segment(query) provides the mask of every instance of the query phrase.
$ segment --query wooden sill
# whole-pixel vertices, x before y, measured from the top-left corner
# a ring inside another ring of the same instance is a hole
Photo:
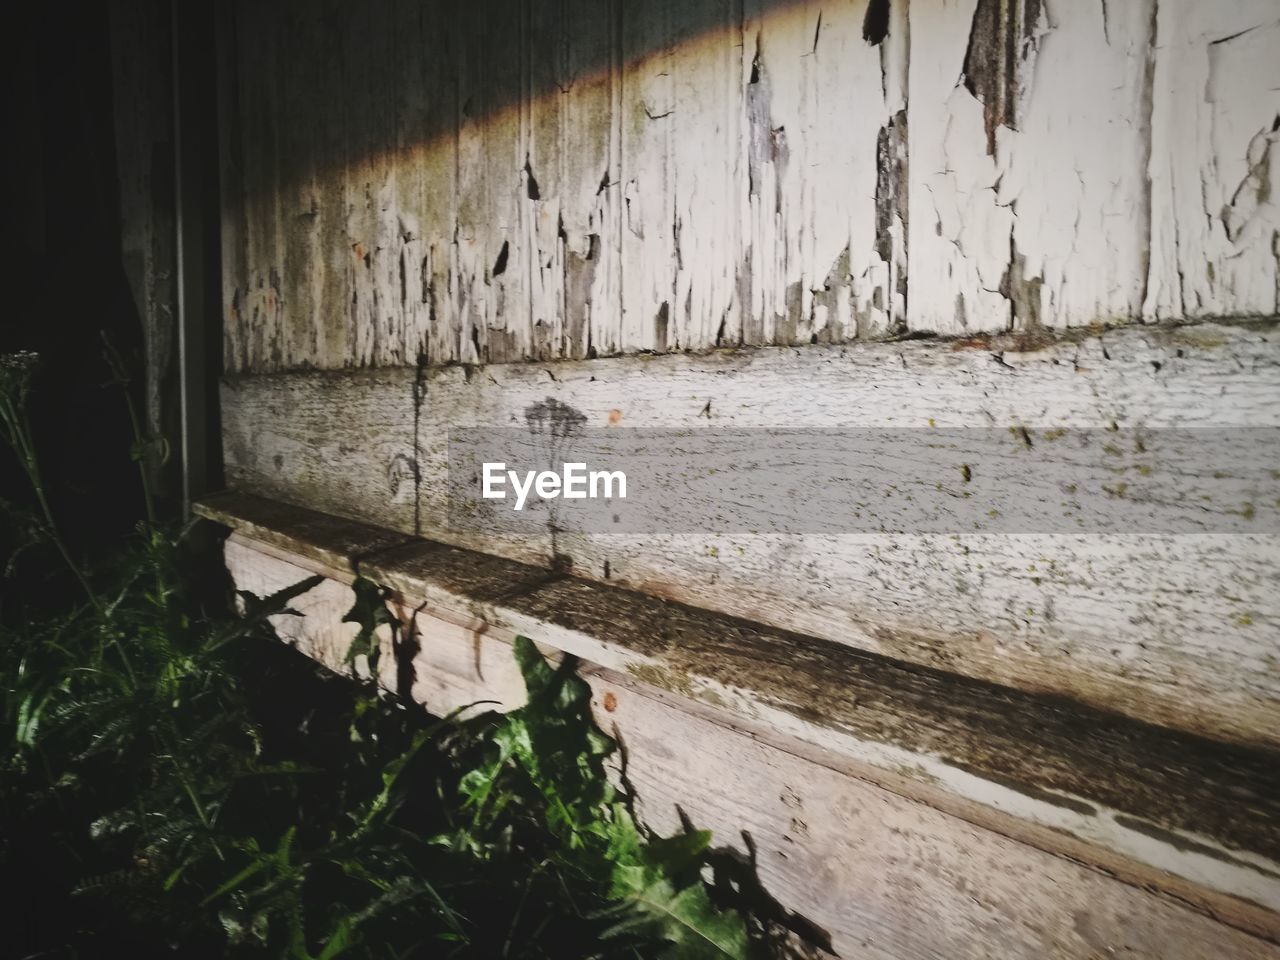
[[[1274,942],[1280,941],[1280,755],[1265,750],[1225,744],[1139,722],[1080,704],[883,658],[854,648],[245,494],[226,492],[198,503],[200,515],[231,528],[238,539],[259,551],[346,584],[359,573],[392,588],[406,611],[418,611],[497,638],[520,634],[584,660],[587,667],[690,715],[822,766],[849,775],[1049,853],[1084,863]]]

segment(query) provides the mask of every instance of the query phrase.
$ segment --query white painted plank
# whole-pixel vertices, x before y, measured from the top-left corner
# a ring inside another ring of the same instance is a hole
[[[747,343],[841,342],[859,335],[881,335],[891,328],[904,305],[892,294],[890,264],[881,257],[882,246],[900,246],[903,239],[877,217],[878,169],[881,133],[893,111],[886,106],[886,60],[898,36],[878,47],[862,39],[868,5],[861,3],[833,5],[813,1],[793,4],[749,3],[744,27],[743,81],[745,85],[744,155],[748,225],[743,254],[749,276],[750,298]]]
[[[1016,3],[999,7],[1003,17],[1019,16],[1003,28],[1018,35],[1011,55],[996,37],[991,47],[973,48],[984,30],[982,12],[995,4],[970,1],[948,6],[936,17],[915,16],[910,26],[911,328],[945,333],[1076,326],[1138,318],[1147,281],[1147,244],[1150,216],[1145,165],[1150,145],[1143,102],[1151,97],[1148,52],[1154,42],[1154,2],[1108,5]],[[1006,121],[988,132],[989,116],[1000,112]],[[981,50],[966,72],[966,51]]]
[[[671,15],[681,5],[674,0],[627,0],[620,7],[621,24],[620,125],[621,138],[620,173],[622,196],[620,247],[623,267],[621,331],[617,351],[665,351],[674,344],[674,206],[672,161],[675,96],[671,59]],[[602,343],[602,352],[615,352]]]
[[[962,0],[934,5],[930,17],[911,16],[909,83],[909,326],[914,330],[954,333],[1011,329],[1011,308],[999,288],[1008,259],[1009,239],[1014,220],[1011,209],[993,204],[992,192],[999,176],[995,161],[988,153],[982,106],[961,84],[965,53],[978,0]]]
[[[620,1],[574,0],[567,5],[572,27],[567,31],[566,72],[562,111],[562,180],[559,186],[565,235],[564,307],[567,331],[564,356],[577,359],[616,352],[621,341],[623,264],[621,247],[623,204],[623,185],[621,179],[621,51],[616,41],[621,5]]]
[[[283,342],[290,355],[274,358],[279,365],[288,367],[312,352],[345,353],[354,348],[352,319],[348,310],[354,274],[345,191],[345,144],[341,105],[349,94],[343,87],[341,71],[316,69],[316,65],[339,53],[345,25],[340,9],[330,6],[307,13],[290,9],[278,25],[275,44],[307,51],[307,56],[293,62],[270,58],[276,64],[282,110],[298,122],[278,125],[280,155],[288,166],[282,173],[278,197],[284,237],[279,283],[285,328]]]
[[[240,193],[227,199],[226,204],[243,204],[243,232],[237,236],[244,255],[228,262],[240,265],[243,272],[231,282],[229,323],[226,328],[227,348],[226,364],[230,370],[257,364],[262,370],[285,369],[297,363],[308,335],[293,337],[293,318],[286,316],[282,286],[279,178],[277,150],[278,130],[277,73],[273,56],[276,24],[264,7],[242,4],[237,7],[233,19],[235,77],[238,154],[232,161],[238,165]]]
[[[532,335],[528,358],[542,360],[564,355],[567,351],[565,280],[567,275],[562,189],[566,181],[565,170],[566,124],[564,91],[571,87],[568,49],[574,22],[566,17],[567,10],[560,4],[535,4],[528,7],[528,35],[524,43],[528,56],[526,119],[525,191],[521,204],[521,220],[528,265]],[[586,129],[581,133],[584,145],[593,139]],[[607,145],[607,124],[603,131]]]
[[[523,229],[521,195],[525,187],[524,76],[520,5],[509,0],[488,0],[460,18],[460,76],[459,183],[456,280],[461,326],[461,360],[471,363],[511,360],[525,356],[530,339],[528,275],[528,231]]]
[[[671,73],[671,156],[670,185],[672,204],[672,288],[667,341],[671,349],[703,349],[719,345],[730,329],[741,329],[737,279],[741,266],[739,223],[741,168],[739,160],[739,125],[742,114],[741,64],[743,53],[737,4],[729,0],[695,0],[674,5],[669,68]]]
[[[573,358],[739,345],[841,342],[910,330],[937,333],[1054,329],[1131,321],[1275,314],[1280,273],[1273,241],[1280,216],[1266,186],[1278,177],[1279,23],[1270,0],[1104,4],[986,0],[887,4],[888,34],[863,37],[882,4],[711,0],[538,4],[320,6],[297,0],[279,5],[237,4],[227,57],[238,82],[223,92],[228,370],[251,371],[415,364],[423,348],[429,364]]]
[[[1280,251],[1274,239],[1280,224],[1280,211],[1265,186],[1280,170],[1280,54],[1280,21],[1275,4],[1266,0],[1245,0],[1213,5],[1176,0],[1159,4],[1154,62],[1150,171],[1152,199],[1151,280],[1145,312],[1154,318],[1215,316],[1225,310],[1244,315],[1273,315],[1280,311]]]

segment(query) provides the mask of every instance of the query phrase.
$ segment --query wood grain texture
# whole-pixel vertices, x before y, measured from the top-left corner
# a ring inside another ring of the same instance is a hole
[[[730,718],[734,724],[883,785],[1049,850],[1085,860],[1224,914],[1240,914],[1251,929],[1270,930],[1274,914],[1242,912],[1242,900],[1280,907],[1280,811],[1276,753],[1244,750],[1135,723],[1110,714],[853,651],[846,647],[683,606],[448,545],[415,539],[251,496],[229,494],[204,501],[200,512],[253,539],[254,548],[344,582],[359,572],[393,589],[402,610],[420,610],[478,630],[521,634],[674,695],[688,708]]]
[[[588,666],[598,720],[621,739],[627,752],[627,778],[638,788],[645,820],[660,830],[679,828],[678,813],[715,830],[719,841],[748,855],[768,891],[827,934],[838,955],[898,957],[1090,957],[1115,954],[1154,957],[1275,957],[1277,949],[1156,892],[1161,883],[1136,886],[912,800],[843,770],[828,751],[819,763],[781,741],[757,734],[723,707],[698,706],[615,672]],[[383,683],[406,690],[438,714],[482,699],[517,706],[523,697],[507,642],[519,630],[474,618],[457,603],[470,588],[495,597],[503,576],[492,557],[469,564],[461,552],[437,545],[419,548],[419,564],[406,561],[408,547],[393,548],[379,563],[402,571],[402,587],[429,583],[433,599],[410,593],[396,598],[399,616],[415,625],[418,647],[410,678],[395,677],[394,657],[383,656]],[[339,670],[352,627],[337,622],[352,597],[341,579],[327,581],[293,604],[303,615],[274,618],[284,638]],[[233,538],[227,545],[227,562],[240,588],[265,595],[318,569],[309,552],[290,554],[278,546]],[[277,541],[302,545],[324,522],[295,517],[291,534],[276,530]],[[531,634],[554,651],[565,648],[537,630]],[[527,583],[525,597],[545,589]],[[519,594],[518,579],[508,579],[509,587]]]
[[[756,534],[575,535],[550,530],[538,536],[484,535],[450,527],[446,496],[448,430],[463,427],[524,427],[528,411],[549,398],[581,413],[587,426],[663,427],[696,430],[731,427],[1025,427],[1044,463],[1066,455],[1051,440],[1062,429],[1278,425],[1280,380],[1274,326],[1216,326],[1137,328],[1037,345],[1037,340],[929,342],[737,352],[708,355],[442,370],[327,373],[229,380],[223,397],[227,472],[236,488],[539,565],[572,564],[574,573],[911,661],[1029,690],[1059,693],[1154,722],[1223,737],[1276,744],[1280,721],[1276,537],[1261,534],[858,534],[791,536]],[[1171,491],[1198,481],[1173,460],[1163,460]],[[1275,505],[1259,502],[1252,515],[1266,519]]]
[[[223,12],[231,82],[223,94],[223,218],[227,369],[239,371],[501,362],[880,338],[910,331],[956,334],[1277,313],[1276,206],[1266,186],[1278,177],[1276,19],[1269,0],[1079,4],[1033,0],[917,0],[916,4],[788,0],[661,0],[547,3],[513,0],[417,5],[398,0],[349,5],[291,0],[269,5],[241,1]]]
[[[224,451],[238,463],[255,463],[273,490],[308,490],[307,497],[293,497],[315,508],[412,532],[416,525],[417,478],[414,429],[415,378],[398,370],[362,373],[357,382],[341,372],[316,374],[321,380],[293,379],[282,392],[269,396],[244,381],[225,383],[222,394]],[[244,409],[245,418],[226,416],[232,409]]]

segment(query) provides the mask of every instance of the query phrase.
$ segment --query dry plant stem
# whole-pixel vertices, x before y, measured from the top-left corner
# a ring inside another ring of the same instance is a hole
[[[97,613],[101,616],[104,611],[100,600],[94,592],[80,567],[74,560],[57,530],[50,505],[47,500],[32,437],[32,432],[24,403],[15,403],[11,397],[5,397],[0,400],[0,416],[4,421],[6,438],[15,452],[35,492],[49,539],[56,547]]]

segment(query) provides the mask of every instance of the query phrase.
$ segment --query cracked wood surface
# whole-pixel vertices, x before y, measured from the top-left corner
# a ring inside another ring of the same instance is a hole
[[[200,512],[236,529],[226,556],[241,588],[269,593],[316,570],[333,578],[294,605],[308,616],[276,618],[281,634],[337,670],[355,626],[337,622],[349,605],[354,568],[394,589],[393,609],[420,629],[417,668],[410,682],[397,677],[393,652],[383,658],[384,684],[406,690],[438,712],[485,696],[518,703],[519,684],[499,640],[523,633],[552,650],[572,653],[623,678],[667,702],[642,727],[624,728],[626,742],[663,742],[661,731],[695,722],[686,712],[738,731],[732,750],[777,748],[861,778],[1037,848],[1089,863],[1274,939],[1280,932],[1275,911],[1280,902],[1277,764],[1273,755],[1215,744],[1069,704],[911,667],[830,644],[440,544],[407,539],[310,511],[237,494],[206,500]],[[663,766],[674,772],[660,796],[685,804],[720,793],[696,782],[706,768],[705,759],[672,757]],[[757,785],[777,763],[758,756],[741,803],[751,809],[745,821],[770,817],[769,791]],[[836,893],[857,902],[862,880],[848,873]],[[818,800],[821,809],[839,808],[855,781]],[[343,552],[353,543],[383,545],[355,562]],[[825,895],[805,887],[795,906],[823,905]],[[885,841],[874,829],[844,853]],[[911,807],[916,823],[939,816],[923,807]],[[787,839],[765,858],[790,850]],[[800,877],[817,865],[795,864]]]
[[[1149,721],[1240,741],[1280,743],[1278,562],[1273,503],[1215,505],[1259,524],[1259,534],[750,534],[586,535],[549,531],[543,535],[479,534],[450,526],[446,496],[448,430],[463,427],[533,427],[529,412],[554,402],[580,414],[585,425],[703,430],[727,427],[984,427],[1005,443],[1005,426],[1025,429],[1035,444],[1026,454],[1048,464],[1072,454],[1053,438],[1077,428],[1150,428],[1153,498],[1202,480],[1187,471],[1206,469],[1159,445],[1160,427],[1280,427],[1280,369],[1274,325],[1133,328],[1045,343],[1024,338],[724,351],[700,357],[672,356],[412,371],[324,372],[230,379],[222,397],[228,482],[239,489],[546,567],[571,565],[575,575],[715,609],[920,664],[1024,689],[1061,694]]]
[[[1280,23],[1273,0],[1074,2],[1063,0],[614,0],[325,3],[294,0],[221,6],[225,367],[235,371],[499,362],[850,340],[919,332],[953,334],[1278,313],[1275,183],[1280,183]]]

